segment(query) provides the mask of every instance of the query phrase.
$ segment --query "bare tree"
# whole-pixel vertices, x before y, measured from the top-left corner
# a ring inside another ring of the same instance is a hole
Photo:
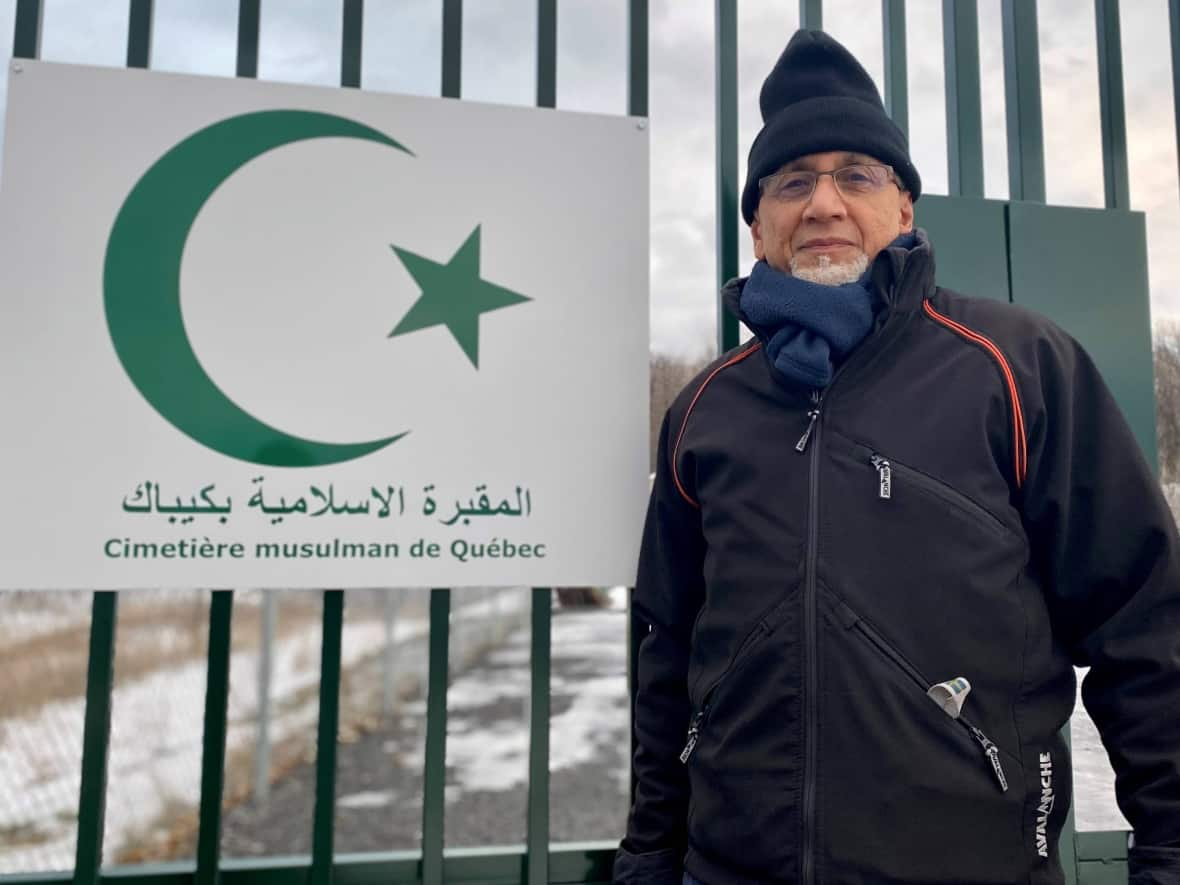
[[[656,353],[650,357],[650,386],[649,463],[654,472],[655,466],[656,448],[660,426],[666,410],[685,385],[713,358],[703,353],[696,356],[677,356]]]
[[[1154,332],[1153,353],[1157,443],[1161,480],[1165,482],[1175,482],[1180,480],[1180,323],[1165,322],[1157,324]]]

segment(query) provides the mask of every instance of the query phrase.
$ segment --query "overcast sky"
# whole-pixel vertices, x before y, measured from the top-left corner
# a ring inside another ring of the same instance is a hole
[[[651,181],[651,334],[653,350],[690,355],[713,347],[716,276],[714,193],[713,0],[651,0],[650,51]],[[1180,318],[1180,204],[1169,56],[1167,0],[1139,0],[1121,5],[1132,206],[1146,212],[1153,319]],[[1087,0],[1040,0],[1039,20],[1048,201],[1063,205],[1101,207],[1103,193],[1093,4]],[[626,0],[558,0],[558,108],[616,114],[626,113]],[[536,0],[467,0],[464,11],[462,97],[499,103],[532,104],[535,97]],[[437,96],[440,89],[441,0],[369,0],[365,10],[362,85],[367,89]],[[334,86],[339,79],[340,5],[336,0],[264,0],[261,16],[260,78]],[[946,193],[947,181],[940,0],[909,0],[907,7],[911,147],[926,193]],[[237,0],[157,0],[152,66],[162,70],[224,76],[233,75]],[[45,0],[42,56],[47,60],[106,65],[124,64],[128,0]],[[759,126],[756,92],[798,22],[797,0],[739,0],[740,175],[744,176],[744,155]],[[983,110],[986,196],[1007,197],[1006,143],[999,0],[978,0]],[[882,87],[881,0],[826,0],[825,27],[856,54]],[[0,34],[12,35],[15,0],[0,0]],[[744,224],[740,234],[743,273],[753,260]]]

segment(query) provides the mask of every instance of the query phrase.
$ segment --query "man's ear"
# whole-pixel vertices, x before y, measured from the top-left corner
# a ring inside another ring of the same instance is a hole
[[[760,223],[756,215],[751,224],[750,228],[753,244],[754,255],[756,260],[764,260],[765,254],[763,243],[760,232]]]
[[[913,201],[911,195],[908,191],[902,191],[900,195],[901,199],[901,203],[899,210],[900,232],[905,233],[912,231],[914,226],[914,212]]]

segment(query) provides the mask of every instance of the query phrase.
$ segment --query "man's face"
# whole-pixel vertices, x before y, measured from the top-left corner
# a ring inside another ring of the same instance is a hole
[[[842,196],[830,175],[818,177],[814,191],[808,200],[792,201],[763,193],[751,228],[755,256],[780,271],[816,281],[833,284],[855,280],[882,249],[900,234],[913,229],[913,208],[911,196],[893,181],[870,195]],[[805,155],[784,165],[779,171],[804,170],[827,172],[855,163],[881,163],[869,155],[838,151]]]

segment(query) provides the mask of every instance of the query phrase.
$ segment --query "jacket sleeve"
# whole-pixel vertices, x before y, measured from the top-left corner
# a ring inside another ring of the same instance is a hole
[[[686,822],[689,788],[686,770],[680,759],[690,715],[687,681],[691,629],[703,596],[703,543],[698,510],[685,500],[676,488],[669,458],[669,418],[666,414],[660,433],[656,474],[648,509],[633,600],[633,629],[645,631],[638,654],[633,741],[633,769],[635,790],[626,833],[615,859],[613,882],[617,885],[680,885],[686,842]]]
[[[1023,492],[1024,517],[1032,545],[1033,562],[1043,578],[1054,633],[1064,643],[1076,665],[1091,668],[1083,682],[1083,701],[1100,733],[1115,772],[1117,802],[1135,831],[1130,859],[1131,885],[1180,885],[1180,556],[1175,523],[1156,479],[1118,407],[1088,355],[1068,336],[1054,328],[1037,345],[1038,382],[1029,392],[1029,468]]]

